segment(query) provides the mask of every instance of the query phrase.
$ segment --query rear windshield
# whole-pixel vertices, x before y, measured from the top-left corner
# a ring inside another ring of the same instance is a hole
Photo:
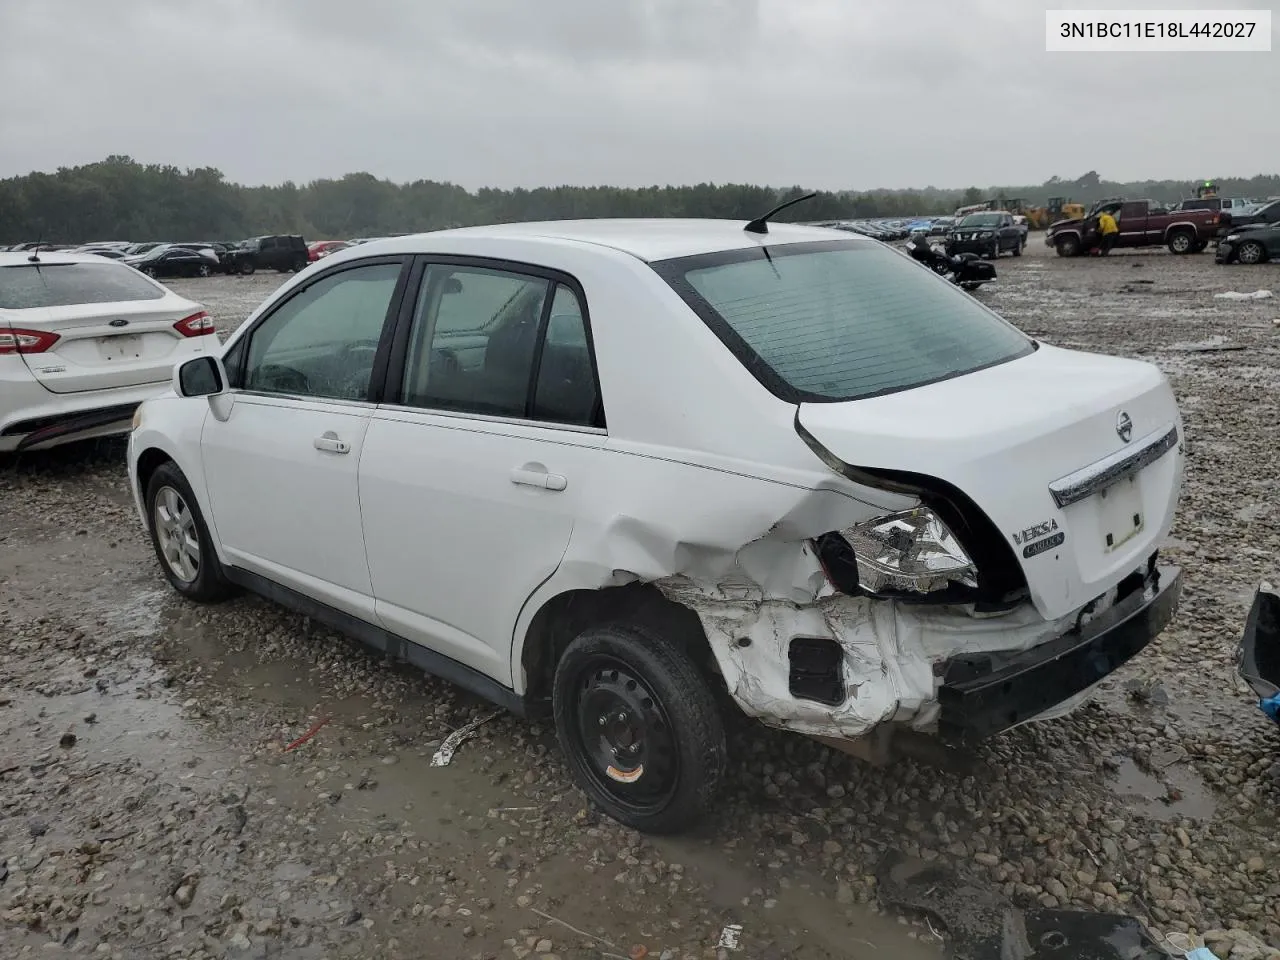
[[[1036,348],[1033,341],[953,285],[889,247],[856,239],[768,247],[769,260],[761,247],[662,261],[652,265],[768,389],[789,402],[848,401],[899,391],[969,373],[1028,354]]]
[[[166,294],[130,267],[109,261],[88,263],[25,263],[0,267],[0,309],[46,308],[73,305],[161,299]]]

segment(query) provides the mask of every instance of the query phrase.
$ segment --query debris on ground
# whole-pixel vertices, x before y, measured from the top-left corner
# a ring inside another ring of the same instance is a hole
[[[1021,908],[985,883],[967,881],[948,866],[909,857],[898,851],[888,852],[876,872],[878,895],[884,907],[923,916],[944,926],[949,959],[954,960],[1025,960],[1050,954],[1057,960],[1165,960],[1167,954],[1134,918],[1119,914],[1050,908]]]
[[[301,736],[284,747],[282,752],[291,752],[312,739],[324,726],[330,722],[331,717],[325,716],[316,722]]]
[[[1250,293],[1231,291],[1214,294],[1214,299],[1235,300],[1259,300],[1271,298],[1273,294],[1271,290],[1260,289]]]
[[[733,951],[739,950],[743,928],[741,924],[732,923],[723,927],[718,941],[716,944],[717,949],[723,949]]]
[[[463,742],[473,736],[479,727],[500,715],[501,711],[495,711],[478,718],[457,729],[445,739],[430,761],[430,766],[435,767],[450,765],[456,751]]]

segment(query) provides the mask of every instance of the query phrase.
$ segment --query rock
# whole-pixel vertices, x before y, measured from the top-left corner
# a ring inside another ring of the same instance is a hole
[[[1248,873],[1253,874],[1260,873],[1264,871],[1266,867],[1266,861],[1260,856],[1254,856],[1249,859],[1246,864],[1246,869]]]
[[[551,940],[543,938],[538,941],[537,942],[534,949],[537,954],[549,954],[553,949],[553,944]]]
[[[194,897],[195,889],[193,885],[184,883],[178,887],[173,894],[174,901],[181,907],[185,909],[191,905]]]
[[[837,903],[844,905],[854,904],[855,900],[855,895],[852,886],[846,882],[842,881],[837,884],[836,899]]]
[[[59,741],[59,746],[64,749],[69,749],[75,746],[77,742],[77,738],[75,734],[71,732],[67,732],[62,735]]]
[[[973,859],[978,863],[984,866],[990,867],[994,867],[998,866],[1000,862],[1000,858],[994,854],[983,852],[979,852],[974,855]]]
[[[27,821],[27,827],[29,835],[34,838],[44,836],[47,832],[49,828],[47,823],[43,820],[37,817],[33,817]]]

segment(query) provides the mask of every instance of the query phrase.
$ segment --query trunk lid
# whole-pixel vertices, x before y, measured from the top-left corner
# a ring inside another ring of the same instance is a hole
[[[802,403],[797,422],[829,452],[850,466],[912,472],[948,481],[972,498],[1004,535],[1022,567],[1035,605],[1046,619],[1066,615],[1109,590],[1155,551],[1169,531],[1180,491],[1183,465],[1181,421],[1171,387],[1156,367],[1142,362],[1041,346],[1031,355],[976,372],[894,394],[842,403]],[[1134,470],[1133,455],[1144,448],[1148,451]],[[1170,449],[1169,431],[1177,431]]]
[[[191,352],[191,341],[216,340],[209,336],[185,337],[173,325],[202,311],[197,304],[170,295],[153,301],[84,304],[15,310],[0,310],[0,326],[56,334],[58,339],[45,352],[20,354],[32,374],[45,388],[57,394],[160,383],[169,380],[180,350],[185,354]]]

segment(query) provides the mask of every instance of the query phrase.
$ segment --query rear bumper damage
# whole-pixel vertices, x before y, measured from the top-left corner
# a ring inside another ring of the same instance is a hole
[[[1258,696],[1260,709],[1276,722],[1280,724],[1280,591],[1264,581],[1256,591],[1238,650],[1238,673]]]
[[[745,713],[771,726],[830,740],[859,741],[880,728],[908,729],[956,741],[976,741],[1029,720],[1058,715],[1081,703],[1098,683],[1150,643],[1173,617],[1180,591],[1181,571],[1174,567],[1156,567],[1153,558],[1102,597],[1062,618],[1046,621],[1029,602],[996,616],[977,615],[968,607],[922,605],[862,596],[828,595],[807,604],[714,595],[681,578],[658,583],[667,596],[697,612],[730,694]]]
[[[1053,640],[997,664],[988,658],[958,657],[946,663],[940,690],[939,732],[947,741],[978,741],[1042,714],[1090,689],[1148,645],[1173,618],[1181,590],[1182,571],[1175,567],[1159,567],[1137,588],[1086,623]]]

